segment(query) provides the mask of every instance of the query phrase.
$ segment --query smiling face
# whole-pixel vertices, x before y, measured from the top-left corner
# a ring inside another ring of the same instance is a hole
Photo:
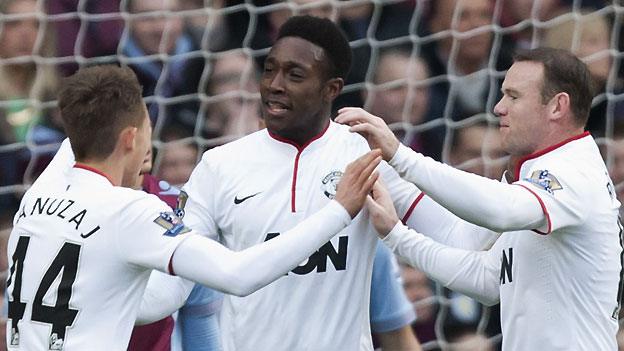
[[[342,79],[337,78],[329,79],[327,69],[329,64],[323,49],[309,41],[296,37],[284,37],[276,42],[265,61],[261,80],[260,91],[262,102],[262,112],[267,127],[270,132],[287,139],[303,144],[322,131],[328,122],[331,104],[342,88]]]
[[[526,155],[539,150],[542,143],[546,142],[546,129],[544,125],[547,121],[547,105],[543,103],[541,93],[543,84],[544,68],[541,63],[529,61],[521,61],[513,64],[506,74],[502,87],[503,96],[494,109],[495,114],[500,117],[500,129],[503,149],[511,155]]]

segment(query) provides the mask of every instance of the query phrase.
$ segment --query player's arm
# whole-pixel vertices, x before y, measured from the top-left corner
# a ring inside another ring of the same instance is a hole
[[[451,247],[463,249],[480,251],[489,249],[501,234],[487,228],[476,225],[460,218],[443,207],[425,194],[415,208],[411,215],[404,223],[410,228],[420,233],[423,233],[437,242]]]
[[[378,241],[373,266],[371,289],[370,308],[371,330],[379,341],[382,350],[411,351],[416,351],[421,349],[419,344],[411,328],[411,324],[416,318],[413,307],[405,295],[400,279],[399,268],[391,251]]]
[[[195,284],[195,283],[180,277],[174,276],[157,271],[152,271],[145,290],[135,324],[142,325],[152,323],[160,320],[170,315],[183,306]]]
[[[431,199],[413,184],[401,178],[397,172],[386,163],[382,162],[379,167],[380,177],[387,188],[403,223],[418,232],[423,233],[440,243],[453,247],[471,250],[483,250],[489,248],[500,234],[487,229],[470,223],[458,217]]]
[[[197,236],[191,236],[181,242],[175,251],[171,260],[172,272],[181,276],[218,290],[239,296],[245,296],[266,285],[290,271],[331,238],[347,226],[359,211],[378,176],[374,170],[381,160],[380,151],[371,151],[349,165],[338,186],[336,197],[322,209],[279,237],[238,252],[234,252],[211,240]]]
[[[405,179],[413,183],[435,201],[456,215],[470,222],[498,232],[543,228],[547,222],[547,217],[537,197],[525,188],[520,186],[513,186],[454,168],[436,161],[401,145],[382,119],[372,115],[361,109],[347,108],[341,110],[336,120],[352,126],[351,130],[365,135],[371,147],[381,147],[384,158]]]
[[[392,251],[411,265],[421,270],[433,279],[451,289],[472,297],[486,305],[493,305],[499,301],[499,290],[498,281],[500,269],[496,264],[497,260],[493,250],[485,251],[470,251],[448,247],[433,240],[408,228],[399,221],[395,211],[385,188],[377,183],[373,190],[373,195],[368,197],[367,204],[372,222],[385,243]]]
[[[221,350],[220,337],[218,323],[218,314],[222,301],[223,295],[215,290],[196,284],[191,293],[185,305],[180,309],[176,323],[180,331],[180,337],[183,350],[208,351]]]

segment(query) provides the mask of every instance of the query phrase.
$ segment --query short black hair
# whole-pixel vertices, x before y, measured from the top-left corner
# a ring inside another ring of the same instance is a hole
[[[335,23],[328,19],[315,17],[314,16],[294,16],[290,18],[280,27],[276,41],[285,37],[298,37],[310,42],[322,48],[326,54],[332,67],[328,72],[332,78],[337,77],[345,79],[349,72],[351,67],[352,57],[352,52],[347,39],[341,30]]]

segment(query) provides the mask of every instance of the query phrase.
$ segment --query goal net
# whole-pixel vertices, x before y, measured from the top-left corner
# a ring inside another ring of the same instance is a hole
[[[289,0],[228,1],[224,0],[0,0],[0,226],[8,227],[20,198],[53,155],[64,137],[55,100],[61,79],[78,68],[95,64],[112,63],[132,66],[141,81],[153,126],[154,165],[152,173],[173,184],[183,184],[203,151],[261,128],[258,81],[261,64],[274,40],[277,28],[292,14],[308,14],[331,18],[341,25],[354,52],[353,67],[335,107],[360,106],[385,119],[406,145],[459,168],[499,179],[507,161],[500,145],[495,107],[500,95],[500,86],[515,49],[549,46],[570,50],[588,64],[597,89],[587,127],[600,144],[618,193],[624,194],[624,98],[620,63],[623,8],[618,1],[545,0],[523,1],[499,0]],[[484,334],[495,349],[500,342],[497,312],[419,278],[421,291],[413,301],[421,313],[432,317],[418,322],[425,350],[444,348],[473,334]]]

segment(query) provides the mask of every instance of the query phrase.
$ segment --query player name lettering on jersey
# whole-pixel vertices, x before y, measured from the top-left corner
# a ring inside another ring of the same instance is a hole
[[[63,220],[74,225],[76,231],[80,230],[80,225],[87,214],[87,210],[76,205],[76,201],[69,199],[61,199],[48,197],[44,199],[40,197],[35,200],[35,201],[28,215],[26,205],[22,208],[19,216],[17,222],[28,216],[41,215],[55,216],[59,218],[59,220]],[[98,225],[86,231],[82,231],[79,235],[83,238],[87,238],[100,230],[100,226]]]

